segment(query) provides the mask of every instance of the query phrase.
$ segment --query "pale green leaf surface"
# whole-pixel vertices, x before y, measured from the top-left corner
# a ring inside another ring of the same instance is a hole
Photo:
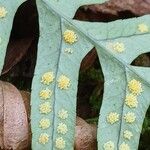
[[[77,31],[78,37],[81,40],[72,46],[73,54],[68,54],[64,52],[65,48],[69,48],[71,46],[64,43],[61,38],[62,33],[68,28],[73,29],[72,25],[68,24],[62,17],[61,19],[46,8],[45,4],[40,1],[37,1],[38,5],[39,12],[40,26],[40,36],[38,50],[38,58],[35,73],[34,79],[32,85],[32,98],[31,96],[32,102],[31,101],[32,109],[32,137],[33,139],[32,148],[37,150],[46,149],[56,149],[54,142],[55,143],[56,138],[62,136],[66,142],[67,149],[73,149],[74,131],[76,113],[76,96],[77,90],[78,74],[80,66],[82,59],[93,46],[84,38],[80,36],[80,32]],[[43,88],[49,88],[53,91],[53,95],[50,100],[52,107],[53,105],[53,110],[50,114],[46,115],[40,115],[38,110],[39,106],[42,102],[42,100],[40,100],[39,93]],[[63,74],[69,77],[71,81],[71,87],[67,90],[59,90],[57,83],[57,79]],[[40,83],[42,74],[49,71],[53,71],[55,75],[55,82],[48,86],[45,86]],[[50,128],[45,131],[39,128],[39,122],[42,117],[50,118],[52,124]],[[50,135],[50,142],[44,146],[38,143],[38,139],[41,133],[43,133],[46,132]],[[68,131],[66,135],[61,135],[57,133],[57,125],[61,122],[65,123],[68,127]],[[62,109],[66,109],[69,113],[69,117],[64,121],[58,118],[58,111]]]
[[[136,35],[138,35],[143,34],[138,31],[138,25],[142,23],[149,25],[150,24],[150,20],[149,15],[145,15],[145,16],[132,19],[128,19],[128,21],[124,20],[119,20],[108,23],[107,23],[89,22],[73,20],[73,23],[81,29],[88,35],[92,37],[96,41],[106,40],[119,38],[120,37],[125,38],[123,37],[128,37]]]
[[[38,54],[36,67],[32,87],[31,105],[32,109],[31,114],[32,138],[32,149],[39,150],[56,149],[55,140],[59,137],[63,137],[66,143],[65,148],[63,149],[69,150],[73,149],[74,139],[74,134],[76,110],[76,99],[78,79],[80,64],[85,55],[95,46],[99,56],[105,79],[103,102],[100,113],[98,133],[98,145],[100,150],[103,150],[103,144],[110,140],[114,142],[115,146],[115,150],[119,150],[119,146],[122,142],[126,142],[130,147],[131,150],[137,150],[143,121],[145,114],[150,103],[150,88],[150,80],[149,78],[150,72],[149,68],[134,67],[129,64],[139,55],[150,51],[150,46],[149,42],[150,38],[150,33],[143,34],[139,33],[137,26],[141,23],[150,24],[150,17],[149,15],[137,18],[117,21],[109,23],[93,23],[77,21],[72,19],[78,7],[85,4],[98,3],[98,1],[65,1],[58,0],[60,1],[37,0],[37,3],[39,15],[40,35],[38,47]],[[126,96],[129,92],[127,85],[127,83],[133,79],[139,80],[142,84],[143,92],[138,97],[139,104],[136,109],[132,109],[126,106],[124,102]],[[41,115],[39,112],[39,105],[44,102],[39,98],[39,93],[43,88],[48,88],[53,91],[53,95],[50,101],[53,111],[47,115]],[[65,43],[62,36],[66,29],[74,30],[78,36],[78,40],[75,44],[71,45]],[[71,87],[67,90],[62,90],[58,88],[57,79],[63,74],[69,77],[71,81]],[[55,79],[53,83],[48,86],[44,85],[40,82],[43,74],[49,71],[53,71],[55,75]],[[114,111],[120,114],[120,119],[115,125],[110,125],[106,120],[107,115]],[[114,43],[119,42],[124,43],[125,47],[125,51],[122,53],[115,52],[109,45],[110,43]],[[123,116],[129,111],[134,112],[136,116],[136,121],[132,124],[125,123]],[[48,117],[51,121],[51,126],[46,130],[42,130],[39,126],[39,122],[42,117]],[[60,122],[65,123],[68,127],[68,131],[65,135],[57,134],[57,127]],[[63,108],[68,111],[69,117],[63,121],[58,118],[58,111]],[[41,133],[47,133],[49,136],[49,142],[43,145],[38,142],[39,137]],[[131,130],[134,135],[130,141],[123,139],[123,133],[126,129]],[[74,54],[68,54],[64,52],[64,48],[72,48]]]
[[[24,2],[26,1],[24,0],[14,0],[16,1],[12,3],[12,0],[0,0],[0,7],[4,7],[6,9],[7,13],[5,17],[4,18],[0,18],[0,72],[1,72],[3,67],[5,56],[6,51],[9,39],[9,38],[11,31],[14,17],[17,10],[20,5]]]
[[[104,74],[105,78],[105,90],[103,98],[103,103],[101,109],[100,116],[98,133],[99,149],[102,149],[104,143],[108,141],[113,141],[115,144],[115,150],[118,150],[121,143],[125,142],[130,146],[131,150],[137,150],[138,148],[138,144],[142,126],[143,120],[150,103],[149,96],[150,98],[149,87],[149,80],[147,81],[150,75],[150,70],[146,68],[146,69],[134,67],[129,68],[121,66],[119,62],[115,62],[115,64],[114,65],[114,61],[111,57],[107,57],[103,55],[98,51],[103,69]],[[133,80],[131,79],[136,79],[142,82],[143,89],[144,91],[138,98],[139,103],[138,108],[134,109],[132,109],[128,107],[124,104],[125,97],[129,92],[127,86],[128,81]],[[122,119],[117,123],[113,125],[110,125],[106,120],[107,115],[111,112],[116,112],[121,115]],[[136,122],[132,124],[125,123],[123,116],[128,112],[134,112],[136,115]],[[133,138],[129,141],[124,139],[123,136],[123,132],[126,130],[130,130],[134,134]],[[145,71],[144,79],[147,79],[143,81],[141,78],[142,78]],[[142,77],[140,77],[135,74],[141,75],[140,76]]]
[[[50,0],[52,1],[46,0],[44,0],[42,1],[50,5],[54,8],[58,10],[56,11],[60,11],[61,13],[62,14],[68,17],[69,18],[73,18],[75,14],[75,13],[79,7],[83,5],[94,4],[100,4],[105,2],[109,0]]]

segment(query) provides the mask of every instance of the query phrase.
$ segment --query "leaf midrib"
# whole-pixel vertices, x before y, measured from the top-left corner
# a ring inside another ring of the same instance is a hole
[[[53,125],[52,132],[52,149],[54,149],[53,143],[54,145],[53,141],[54,143],[54,133],[55,127],[54,129],[55,125],[55,115],[56,117],[55,109],[56,101],[55,103],[56,99],[56,94],[55,94],[57,86],[56,88],[57,83],[56,85],[57,80],[56,82],[55,80],[54,89],[54,96],[53,111],[53,116],[52,125],[53,123],[52,127]],[[59,65],[61,54],[62,41],[62,37],[60,42],[59,46],[60,44],[59,51],[58,56],[59,54],[58,59],[58,61],[57,62],[55,74],[55,75],[57,79],[58,73]],[[62,36],[62,20],[60,17],[60,32]]]

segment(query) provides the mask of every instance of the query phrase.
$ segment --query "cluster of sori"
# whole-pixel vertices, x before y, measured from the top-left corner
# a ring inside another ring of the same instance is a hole
[[[65,133],[66,135],[68,131],[68,127],[66,123],[65,122],[65,121],[68,117],[68,111],[66,109],[62,108],[62,109],[58,111],[58,114],[59,120],[62,120],[58,123],[57,128],[57,132],[60,136],[56,138],[55,143],[55,147],[58,149],[65,149],[66,145],[66,142],[63,136],[65,136]],[[66,76],[65,75],[61,75],[58,80],[58,87],[62,90],[66,90],[70,87],[71,83],[70,79]]]
[[[135,80],[137,79],[132,79],[128,84],[128,88],[130,93],[127,95],[126,96],[125,100],[125,104],[128,108],[133,109],[134,107],[134,109],[138,107],[138,101],[137,97],[142,91],[142,87],[140,81]],[[119,53],[121,53],[125,51],[125,44],[122,42],[113,42],[115,43],[110,43],[108,44],[109,48],[110,48]],[[120,120],[120,115],[116,112],[110,112],[108,116],[107,117],[107,122],[111,124],[112,125]],[[124,118],[125,122],[131,124],[135,122],[136,118],[136,116],[134,112],[131,111],[125,114],[123,120]],[[140,23],[137,28],[139,33],[148,33],[149,31],[149,26],[144,23]],[[110,141],[109,141],[105,143],[103,147],[104,147],[104,150],[113,150],[115,149],[114,142]],[[132,138],[133,134],[132,132],[126,129],[123,133],[123,137],[128,140],[130,140]],[[130,150],[130,146],[126,143],[124,142],[120,145],[119,150]]]
[[[141,82],[135,79],[133,79],[128,82],[128,87],[129,93],[130,94],[126,95],[125,102],[125,106],[129,108],[130,110],[131,108],[131,111],[127,112],[123,117],[124,121],[130,125],[134,123],[136,119],[136,116],[134,112],[133,111],[132,113],[132,109],[136,109],[138,106],[138,98],[137,100],[138,95],[142,93],[143,92],[141,83],[139,83]],[[107,117],[107,122],[112,125],[118,122],[120,118],[120,115],[116,112],[110,112]],[[104,147],[104,150],[113,150],[115,149],[114,142],[110,141],[109,141],[105,143],[103,147]],[[127,129],[125,129],[123,133],[123,138],[127,140],[131,140],[132,136],[133,138],[133,133]],[[130,150],[130,146],[125,142],[124,142],[120,145],[119,150]]]
[[[75,43],[76,41],[77,43],[78,38],[76,33],[72,30],[67,29],[64,33],[63,35],[65,42],[71,45]],[[73,52],[73,49],[70,47],[68,47],[64,49],[64,52],[70,54],[74,53]]]
[[[51,103],[51,97],[53,93],[53,91],[46,87],[46,88],[41,90],[39,94],[40,100],[41,98],[42,103],[40,103],[39,108],[40,114],[45,115],[45,117],[41,118],[41,120],[39,122],[39,126],[43,131],[47,129],[51,126],[51,122],[49,118],[46,117],[47,114],[51,113],[53,109]],[[67,90],[69,88],[70,84],[70,79],[64,75],[61,75],[57,81],[58,83],[58,87],[62,90]],[[54,81],[55,77],[53,72],[45,72],[41,78],[41,83],[47,86]],[[57,131],[58,133],[63,135],[67,133],[68,129],[67,125],[65,123],[61,122],[60,122],[57,127]],[[41,134],[39,138],[39,143],[42,144],[47,144],[49,141],[49,137],[50,137],[48,133],[45,132],[41,133]],[[65,141],[62,137],[58,137],[55,142],[57,148],[60,149],[64,149],[65,147]],[[64,109],[61,109],[58,113],[58,119],[59,117],[62,121],[68,118],[68,111]]]
[[[118,53],[120,53],[124,52],[126,48],[125,49],[125,44],[123,42],[119,41],[111,43],[109,43],[107,47],[113,50]],[[138,23],[137,29],[139,33],[148,33],[149,32],[149,28],[147,24],[143,23],[139,24]]]
[[[6,17],[7,13],[6,8],[2,6],[0,6],[0,19],[2,19]],[[1,37],[0,36],[0,45],[2,41]]]
[[[5,8],[6,7],[1,6],[3,7],[0,6],[0,19],[4,18],[7,14],[7,12]]]
[[[55,142],[55,145],[57,149],[65,149],[66,143],[63,137],[63,134],[64,135],[68,132],[68,128],[66,124],[63,121],[64,120],[68,118],[68,111],[64,110],[66,109],[62,109],[58,112],[58,116],[62,121],[62,122],[59,123],[57,127],[57,131],[59,135],[60,133],[62,136],[58,137]],[[70,45],[75,44],[73,43],[77,42],[77,37],[76,33],[72,30],[68,30],[68,28],[63,34],[63,38],[66,43]],[[58,80],[58,87],[62,90],[67,90],[70,86],[70,82],[71,82],[69,78],[67,76],[63,75],[61,75]],[[66,48],[64,51],[65,53],[72,54],[73,52],[72,48]]]
[[[65,134],[67,134],[68,130],[68,127],[65,121],[68,117],[69,115],[67,110],[63,108],[57,112],[57,116],[60,121],[57,126],[57,132],[59,136],[55,139],[55,146],[56,148],[61,150],[65,149],[66,145],[66,142],[64,138]],[[53,111],[53,107],[51,104],[51,98],[53,94],[53,91],[47,87],[46,87],[40,91],[39,96],[42,102],[41,104],[40,102],[39,109],[41,115],[45,114],[45,116]],[[57,85],[60,90],[67,90],[70,88],[71,84],[71,83],[70,79],[65,75],[63,74],[59,76],[56,82],[57,82]],[[63,35],[63,38],[66,43],[70,45],[71,45],[76,42],[77,42],[77,36],[74,31],[70,30],[66,30]],[[41,78],[41,83],[45,85],[45,86],[49,86],[55,79],[54,72],[50,71],[45,73],[44,73]],[[42,128],[43,131],[51,126],[51,122],[49,118],[45,117],[39,121],[39,127]],[[39,140],[38,140],[40,144],[47,144],[49,141],[50,136],[48,133],[44,132],[39,136]],[[70,54],[73,52],[71,48],[67,48],[63,51]]]
[[[46,118],[47,114],[48,114],[52,112],[51,100],[50,102],[50,100],[53,93],[52,90],[51,90],[47,87],[43,89],[39,92],[39,96],[41,100],[39,107],[40,114],[45,115],[45,116],[46,117],[42,117],[39,121],[39,127],[43,130],[45,130],[49,128],[51,124],[51,122],[49,118],[47,116]],[[53,82],[55,77],[54,78],[54,73],[52,72],[47,72],[43,74],[41,78],[41,83],[45,85],[46,86],[47,86]],[[40,134],[39,141],[40,144],[44,144],[48,143],[49,139],[49,134],[45,132],[44,132]]]

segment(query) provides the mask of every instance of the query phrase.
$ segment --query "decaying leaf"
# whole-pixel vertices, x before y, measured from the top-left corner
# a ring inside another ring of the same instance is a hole
[[[10,41],[10,43],[8,45],[7,51],[5,59],[5,63],[3,64],[5,64],[3,68],[2,74],[5,74],[6,73],[19,62],[22,58],[27,52],[33,40],[33,38],[25,38],[27,39],[22,39]]]
[[[75,150],[95,150],[97,149],[96,134],[96,126],[93,125],[93,126],[84,121],[82,118],[78,117],[77,116],[76,125],[75,140]]]
[[[20,93],[14,86],[9,83],[0,81],[0,105],[1,110],[0,113],[0,147],[3,149],[7,149],[20,150],[25,148],[28,144],[28,125],[27,114],[23,100],[23,99]]]
[[[25,105],[26,112],[27,112],[28,120],[30,123],[30,110],[31,112],[30,105],[30,92],[24,91],[20,91],[23,101]]]
[[[88,8],[90,9],[94,12],[98,14],[99,13],[105,13],[114,15],[118,15],[121,12],[126,11],[130,12],[129,11],[138,16],[144,15],[145,14],[149,14],[150,12],[150,1],[148,0],[111,0],[101,5],[93,5]]]
[[[81,69],[80,67],[81,71],[84,71],[91,67],[94,63],[97,57],[96,50],[94,49],[90,51],[83,60],[81,64]]]

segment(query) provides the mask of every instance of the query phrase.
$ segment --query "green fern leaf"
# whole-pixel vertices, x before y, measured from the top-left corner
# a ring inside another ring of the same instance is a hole
[[[78,75],[81,61],[90,50],[94,47],[96,47],[103,71],[105,79],[105,88],[102,107],[100,113],[98,133],[98,149],[120,150],[129,149],[134,150],[138,150],[138,144],[144,117],[150,103],[149,99],[150,95],[149,91],[150,81],[149,77],[150,73],[150,68],[135,67],[130,65],[133,60],[139,55],[150,51],[149,44],[150,37],[149,30],[150,19],[149,15],[137,18],[117,21],[109,23],[93,23],[74,20],[72,19],[78,7],[82,5],[96,3],[101,3],[105,1],[91,0],[78,0],[74,1],[56,0],[51,1],[45,0],[37,0],[37,4],[39,15],[40,37],[39,41],[37,62],[32,87],[32,113],[31,117],[32,121],[32,131],[33,135],[32,140],[32,149],[64,149],[71,150],[74,146],[74,134],[76,110],[76,99],[78,79]],[[46,121],[41,125],[40,119],[45,118],[49,119],[50,124],[45,130],[41,127],[48,123]],[[40,95],[42,90],[49,91],[50,98],[46,98],[46,100],[42,100],[44,94]],[[48,77],[44,76],[49,73],[49,80],[52,79],[47,85]],[[47,106],[43,108],[41,112],[41,105]],[[45,114],[42,112],[47,110]],[[48,106],[50,110],[48,111]]]

